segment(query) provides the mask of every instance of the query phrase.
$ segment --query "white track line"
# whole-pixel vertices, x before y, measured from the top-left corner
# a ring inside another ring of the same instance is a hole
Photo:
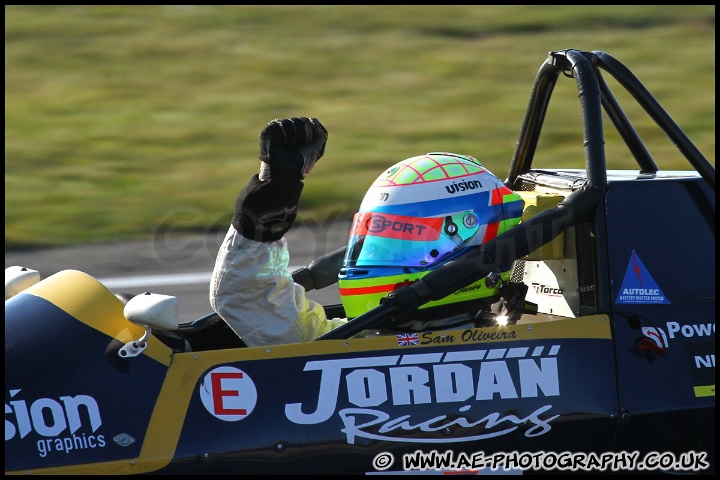
[[[157,275],[147,275],[124,277],[118,277],[98,278],[98,280],[109,289],[132,288],[136,287],[155,286],[181,285],[194,284],[209,283],[211,278],[212,272],[198,272],[196,273],[184,273]],[[302,267],[296,266],[291,266],[287,268],[290,273]]]

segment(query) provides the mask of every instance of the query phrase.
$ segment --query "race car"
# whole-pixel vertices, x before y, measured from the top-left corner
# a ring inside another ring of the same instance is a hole
[[[568,49],[550,52],[537,74],[505,185],[526,201],[521,222],[499,236],[389,294],[381,304],[312,342],[248,348],[214,312],[189,323],[178,323],[177,297],[149,292],[126,299],[86,273],[70,269],[41,280],[40,272],[21,265],[6,269],[5,334],[5,474],[213,474],[566,473],[670,473],[715,474],[715,169],[628,68],[606,52]],[[491,274],[511,262],[513,289],[502,312],[490,312],[475,328],[413,332],[394,329],[401,315],[449,295]],[[559,77],[576,81],[583,123],[585,169],[532,169],[532,164],[551,96]],[[677,147],[692,167],[686,171],[660,171],[603,78],[604,71],[624,87]],[[294,279],[310,291],[335,283],[345,251],[342,247],[294,273]],[[603,111],[615,127],[639,168],[619,171],[606,169]],[[326,305],[329,318],[343,316],[343,305]]]

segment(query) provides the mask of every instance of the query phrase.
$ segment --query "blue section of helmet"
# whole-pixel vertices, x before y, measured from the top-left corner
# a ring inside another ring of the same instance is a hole
[[[524,201],[519,198],[516,201],[508,202],[501,205],[503,207],[504,211],[503,219],[506,220],[514,218],[520,218],[522,215],[524,207]]]
[[[444,216],[454,212],[466,211],[471,208],[476,211],[480,208],[485,208],[489,207],[489,192],[485,191],[474,194],[427,201],[419,201],[407,204],[391,205],[375,205],[369,209],[363,209],[360,211],[369,211],[381,213],[389,213],[398,215],[427,218],[432,217]]]
[[[378,205],[371,208],[360,210],[373,212],[425,218],[444,216],[454,212],[461,212],[471,209],[478,217],[480,224],[488,224],[513,218],[519,218],[522,214],[524,202],[520,200],[494,205],[489,205],[490,192],[481,192],[474,194],[458,197],[396,205]]]

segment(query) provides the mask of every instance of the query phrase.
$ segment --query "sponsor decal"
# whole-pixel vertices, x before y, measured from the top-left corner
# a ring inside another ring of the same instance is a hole
[[[687,356],[688,362],[691,368],[694,391],[696,397],[715,397],[715,348],[714,341],[706,341],[704,342],[692,342],[687,345]]]
[[[296,208],[294,206],[289,208],[287,207],[275,212],[271,212],[259,217],[258,219],[260,223],[279,222],[287,220],[290,215],[295,213]]]
[[[213,369],[205,375],[200,386],[200,395],[202,403],[209,413],[220,420],[232,422],[244,419],[253,411],[257,403],[257,389],[251,378],[243,371],[237,368],[228,366],[221,366]]]
[[[284,208],[281,210],[276,212],[272,212],[259,217],[255,227],[259,230],[263,230],[273,232],[280,232],[286,227],[289,221],[288,217],[295,214],[296,207],[289,208]]]
[[[666,349],[670,346],[670,340],[684,339],[688,365],[692,374],[694,392],[696,397],[715,396],[715,366],[714,343],[711,339],[715,334],[715,323],[695,324],[682,324],[678,322],[666,322],[665,327],[642,327],[642,334],[653,341],[657,346]]]
[[[476,282],[476,283],[470,285],[462,288],[453,293],[453,295],[460,295],[464,293],[467,293],[472,291],[482,289],[484,285],[480,282]]]
[[[539,295],[543,295],[551,297],[562,297],[564,292],[563,288],[540,284],[536,282],[532,282],[532,288],[535,294]]]
[[[473,419],[472,409],[487,401],[487,406],[500,399],[555,397],[560,395],[557,358],[560,345],[549,346],[504,348],[441,353],[424,353],[356,358],[307,361],[304,372],[321,372],[320,381],[314,401],[307,404],[291,403],[285,405],[285,417],[294,424],[311,425],[326,422],[336,414],[341,420],[348,444],[353,444],[360,439],[423,443],[449,443],[473,441],[502,436],[523,427],[525,437],[541,436],[551,430],[551,421],[558,417],[549,413],[553,405],[548,403],[523,416],[502,410]],[[427,418],[411,407],[429,404],[455,404],[458,415],[437,415]],[[427,432],[455,431],[454,438],[427,438]],[[403,411],[410,413],[395,417],[387,412],[389,405],[404,407]],[[347,404],[339,404],[341,387],[347,389]]]
[[[126,447],[132,445],[135,441],[135,439],[131,436],[127,434],[123,433],[121,433],[113,437],[113,441],[118,445],[122,447]]]
[[[664,330],[658,328],[652,327],[642,327],[642,331],[643,335],[650,339],[658,346],[665,349],[668,347],[667,337]]]
[[[690,324],[682,325],[678,322],[667,322],[666,326],[668,330],[668,336],[672,339],[681,336],[685,338],[700,337],[714,336],[715,332],[715,323],[697,324]]]
[[[669,302],[634,250],[633,249],[626,271],[625,276],[615,303],[618,304],[669,304]]]
[[[30,401],[19,396],[21,389],[9,390],[11,401],[5,404],[5,442],[17,439],[24,439],[29,435],[34,434],[32,438],[41,437],[36,443],[39,456],[44,458],[55,452],[70,453],[75,450],[101,448],[107,446],[104,435],[96,433],[103,424],[98,404],[94,398],[88,395],[62,396],[57,399],[41,398]]]
[[[388,214],[381,214],[368,212],[356,214],[351,236],[358,235],[373,235],[383,237],[403,240],[424,241],[433,241],[439,239],[443,222],[443,218],[422,218]]]
[[[666,322],[664,329],[660,327],[642,327],[642,334],[651,339],[660,347],[665,348],[669,348],[669,340],[679,338],[711,337],[715,335],[715,323],[695,324],[683,324],[674,322]]]
[[[453,181],[451,185],[446,185],[445,188],[449,194],[453,194],[470,190],[481,189],[483,188],[482,183],[478,180],[464,180],[459,182]]]
[[[418,333],[407,333],[405,334],[397,335],[398,346],[404,346],[419,345]]]

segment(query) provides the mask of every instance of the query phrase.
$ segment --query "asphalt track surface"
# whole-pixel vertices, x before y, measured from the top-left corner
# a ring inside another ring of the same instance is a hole
[[[178,297],[180,322],[192,321],[212,312],[209,301],[209,282],[217,252],[226,232],[224,230],[216,233],[187,235],[164,234],[154,233],[144,240],[125,242],[113,242],[46,249],[14,249],[5,251],[5,268],[16,265],[38,270],[43,279],[62,270],[80,270],[98,279],[114,292],[135,294],[150,292]],[[349,221],[333,221],[319,225],[297,223],[286,236],[290,253],[290,270],[305,266],[314,259],[343,247],[347,242],[350,226]],[[320,290],[309,291],[308,296],[324,305],[340,303],[336,284]]]

